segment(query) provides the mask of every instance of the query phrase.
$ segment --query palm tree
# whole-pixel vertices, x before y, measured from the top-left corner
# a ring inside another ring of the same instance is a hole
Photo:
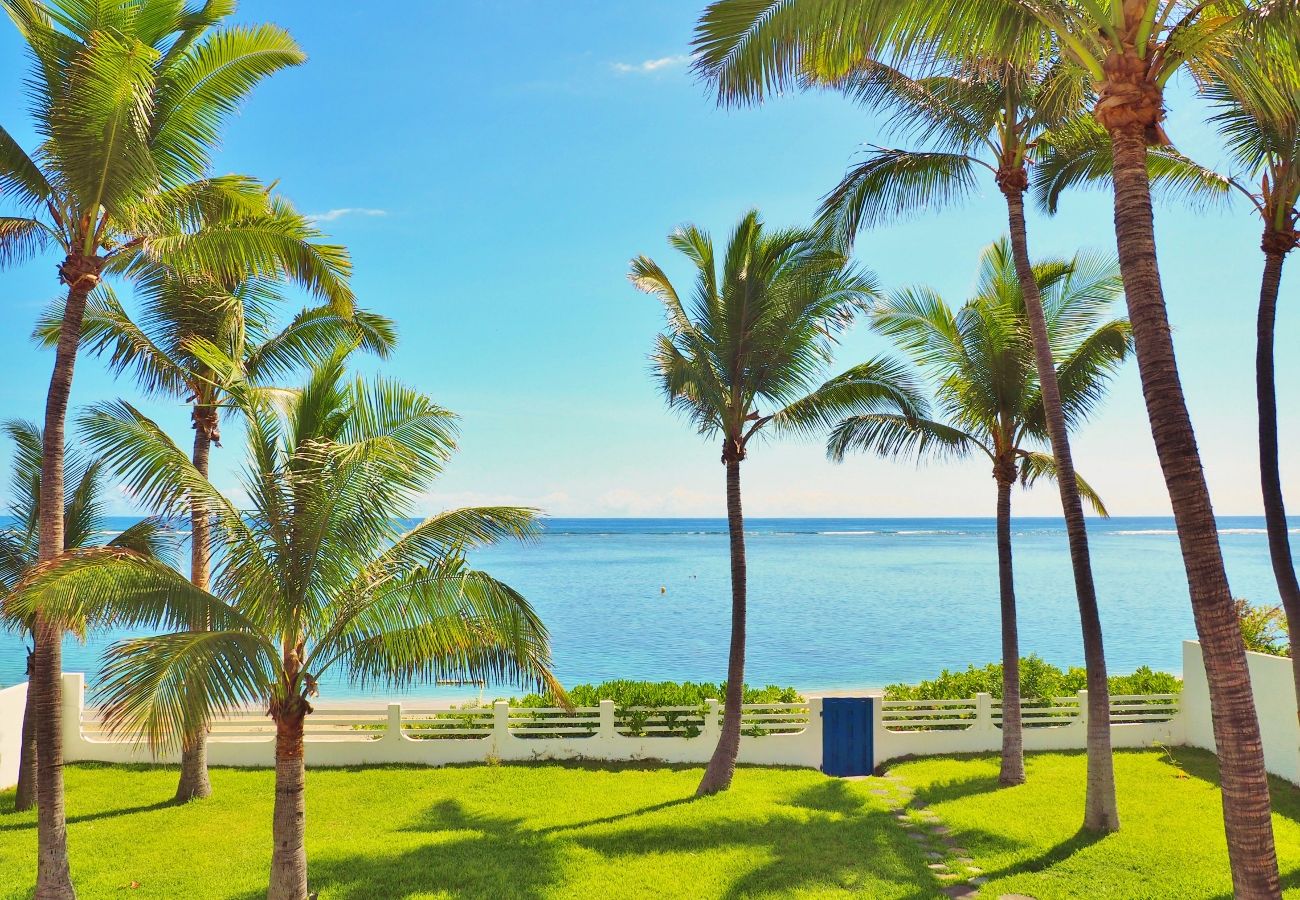
[[[828,444],[828,455],[840,462],[849,451],[869,451],[885,456],[964,456],[976,451],[988,457],[997,487],[997,525],[1003,666],[1001,785],[1021,784],[1025,780],[1020,705],[1019,650],[1011,541],[1011,494],[1017,480],[1027,487],[1041,477],[1060,478],[1055,458],[1034,448],[1048,439],[1048,428],[1025,298],[1010,243],[1004,239],[988,248],[981,259],[976,295],[956,311],[930,289],[904,289],[883,299],[872,312],[873,327],[892,339],[934,383],[937,407],[944,415],[942,421],[876,413],[849,417],[835,427]],[[1108,381],[1129,353],[1130,333],[1127,321],[1102,319],[1120,291],[1118,274],[1111,263],[1080,256],[1040,263],[1033,270],[1043,307],[1064,420],[1075,427],[1101,402]],[[1081,477],[1074,475],[1077,490],[1102,516],[1106,513],[1100,499]]]
[[[1276,310],[1284,262],[1288,253],[1300,245],[1300,38],[1296,30],[1281,29],[1263,33],[1250,54],[1226,60],[1222,76],[1210,79],[1205,91],[1219,109],[1212,121],[1218,125],[1242,174],[1230,182],[1247,197],[1263,222],[1261,245],[1265,258],[1258,303],[1256,369],[1260,475],[1271,562],[1286,617],[1291,648],[1300,647],[1300,589],[1292,556],[1280,473],[1274,351]],[[1291,652],[1294,683],[1300,698],[1300,652]],[[1245,188],[1248,179],[1258,178],[1258,189]]]
[[[342,350],[316,369],[305,386],[287,398],[252,389],[239,392],[246,419],[248,460],[240,484],[249,501],[243,511],[200,474],[187,453],[127,402],[95,405],[83,419],[88,442],[139,497],[169,514],[185,515],[194,497],[202,497],[213,519],[220,554],[214,559],[213,592],[202,590],[171,569],[122,551],[87,552],[53,566],[26,590],[50,609],[112,609],[122,621],[173,629],[155,636],[121,641],[106,650],[101,695],[110,729],[140,736],[155,750],[173,749],[205,722],[233,707],[259,705],[276,723],[274,841],[268,898],[306,899],[304,727],[321,679],[336,669],[357,683],[400,686],[436,678],[515,679],[565,697],[551,674],[547,632],[526,600],[509,586],[467,564],[465,553],[504,537],[526,538],[534,529],[534,510],[504,507],[454,509],[435,515],[405,533],[397,523],[440,472],[454,450],[455,418],[422,394],[389,380],[347,380]],[[210,631],[190,630],[198,618],[210,623]]]
[[[1056,466],[1079,609],[1088,682],[1088,760],[1084,828],[1096,831],[1118,831],[1119,823],[1111,751],[1109,693],[1103,638],[1083,508],[1074,477],[1074,469],[1046,323],[1028,247],[1024,194],[1029,182],[1028,169],[1054,129],[1065,127],[1078,117],[1088,94],[1086,80],[1072,67],[1057,62],[1023,66],[1005,61],[941,60],[935,73],[913,78],[884,63],[868,61],[855,64],[848,73],[827,78],[828,82],[871,109],[889,109],[891,127],[914,133],[933,149],[920,152],[879,147],[852,169],[822,202],[821,219],[848,243],[859,230],[923,209],[934,210],[973,191],[980,168],[991,174],[1007,205],[1011,250],[1034,344],[1036,369]]]
[[[274,307],[282,299],[276,282],[262,278],[248,279],[228,290],[211,278],[181,275],[159,264],[133,279],[140,311],[134,321],[107,284],[88,297],[82,337],[84,348],[96,355],[106,355],[114,373],[130,371],[143,390],[189,401],[195,435],[191,459],[200,475],[208,477],[211,446],[220,446],[220,414],[226,388],[233,383],[263,383],[328,357],[339,344],[353,341],[385,357],[396,341],[392,322],[377,314],[349,309],[345,317],[328,305],[302,311],[280,332],[272,333]],[[211,795],[206,763],[206,731],[185,737],[176,799],[182,802]],[[202,501],[196,498],[190,506],[191,581],[200,589],[209,590],[211,539],[208,516]],[[56,303],[37,327],[38,337],[49,346],[55,344],[63,314],[62,303]]]
[[[42,437],[39,428],[30,423],[10,419],[1,427],[14,443],[15,457],[11,487],[12,501],[9,513],[18,526],[0,533],[0,620],[29,638],[34,635],[35,617],[10,615],[7,606],[16,586],[38,566],[39,506]],[[65,485],[65,550],[92,546],[107,527],[103,514],[104,482],[102,462],[71,453],[66,461],[69,477]],[[36,783],[36,712],[30,690],[27,696],[21,732],[19,775],[14,808],[21,812],[34,806]],[[162,557],[167,545],[158,521],[147,518],[115,536],[108,546],[133,549],[156,558]],[[60,623],[60,633],[71,632],[84,640],[91,624],[83,617]],[[33,653],[28,651],[29,675]]]
[[[685,255],[696,269],[693,292],[686,302],[659,265],[643,255],[632,260],[629,277],[636,288],[656,296],[664,305],[668,322],[652,356],[655,373],[670,407],[683,413],[704,437],[721,440],[721,460],[725,468],[731,567],[731,632],[722,733],[696,793],[701,797],[730,787],[739,748],[746,631],[746,562],[739,467],[759,433],[817,433],[848,413],[888,412],[911,417],[925,412],[915,385],[895,367],[873,360],[819,384],[837,334],[850,324],[853,314],[875,290],[870,276],[850,265],[844,254],[812,229],[766,230],[757,212],[751,211],[741,219],[730,237],[724,258],[718,262],[710,235],[694,226],[685,226],[668,237],[671,246]]]
[[[214,28],[233,11],[233,4],[213,1],[195,9],[180,4],[0,0],[25,42],[33,65],[27,91],[41,145],[27,153],[6,129],[0,128],[0,192],[16,209],[0,218],[0,264],[18,263],[49,247],[62,254],[58,280],[68,289],[45,410],[39,552],[42,562],[54,559],[63,551],[63,469],[66,413],[87,296],[107,275],[129,274],[142,259],[165,257],[185,268],[226,279],[287,273],[333,303],[350,298],[346,252],[313,244],[300,219],[249,178],[208,176],[209,157],[224,120],[263,77],[302,61],[303,54],[285,32],[270,25]],[[38,897],[75,897],[68,869],[59,724],[61,655],[57,627],[37,616],[35,655],[29,689],[36,695],[38,756]]]
[[[1047,47],[1057,46],[1068,61],[1086,70],[1097,93],[1091,111],[1110,137],[1113,162],[1114,217],[1120,265],[1148,416],[1178,529],[1195,621],[1205,659],[1223,787],[1225,821],[1234,885],[1239,898],[1277,897],[1280,891],[1266,773],[1247,664],[1222,557],[1214,514],[1177,368],[1156,256],[1147,147],[1169,144],[1162,127],[1164,86],[1179,69],[1212,70],[1242,49],[1233,43],[1261,18],[1275,17],[1296,28],[1294,5],[1199,2],[1174,0],[893,0],[879,3],[851,0],[713,0],[697,25],[696,69],[715,80],[722,99],[763,95],[796,83],[809,71],[842,68],[847,60],[936,52],[944,56],[993,58],[1022,62],[1039,58]]]
[[[1240,193],[1263,220],[1261,246],[1265,259],[1258,306],[1256,368],[1261,483],[1272,567],[1293,638],[1300,633],[1300,588],[1292,559],[1279,467],[1276,388],[1273,357],[1276,309],[1283,267],[1287,254],[1297,246],[1300,196],[1300,109],[1295,98],[1300,92],[1300,47],[1293,31],[1267,28],[1254,33],[1255,51],[1230,57],[1203,78],[1202,93],[1217,109],[1211,119],[1227,141],[1236,173],[1226,176],[1184,158],[1177,159],[1177,168],[1151,172],[1153,187],[1172,183],[1200,201],[1216,201]],[[1055,136],[1035,173],[1035,189],[1043,206],[1054,214],[1062,194],[1067,188],[1109,180],[1112,166],[1109,138],[1099,126],[1071,128],[1070,133]],[[1295,663],[1293,675],[1300,689],[1300,662]]]

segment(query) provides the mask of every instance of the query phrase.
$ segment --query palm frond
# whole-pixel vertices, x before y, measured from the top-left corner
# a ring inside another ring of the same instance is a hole
[[[953,426],[937,421],[886,413],[875,413],[847,417],[832,430],[827,443],[827,456],[839,463],[851,452],[867,452],[886,458],[914,457],[918,459],[956,457],[964,456],[974,449],[984,449],[981,443],[971,435]]]
[[[33,259],[50,246],[57,243],[54,236],[48,227],[38,219],[8,216],[0,216],[0,268],[15,266]]]
[[[791,432],[809,435],[819,435],[835,427],[844,417],[886,413],[910,419],[924,419],[928,413],[928,402],[912,371],[904,365],[886,357],[878,357],[860,364],[829,380],[812,393],[774,414],[771,419],[771,428],[778,433]]]
[[[1034,452],[1021,455],[1019,467],[1021,483],[1027,487],[1032,487],[1036,481],[1045,477],[1056,482],[1058,475],[1055,460],[1051,454]],[[1076,482],[1080,496],[1102,517],[1110,517],[1101,498],[1092,486],[1080,475],[1076,471]]]
[[[847,243],[861,230],[875,227],[885,222],[905,219],[964,200],[977,190],[976,166],[982,164],[967,155],[936,152],[919,152],[881,148],[870,153],[865,161],[852,167],[838,185],[822,199],[818,221]]]

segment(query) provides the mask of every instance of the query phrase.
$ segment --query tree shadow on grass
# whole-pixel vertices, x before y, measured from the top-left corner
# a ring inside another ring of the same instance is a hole
[[[437,890],[453,897],[516,898],[527,900],[540,899],[562,874],[558,855],[564,846],[522,825],[524,819],[486,815],[468,811],[458,800],[445,800],[433,806],[400,831],[438,835],[440,840],[386,854],[373,852],[343,857],[317,855],[309,860],[309,881],[313,888],[328,886],[332,895],[349,900],[372,900],[377,897],[401,898]]]
[[[1107,838],[1109,834],[1081,829],[1071,837],[1030,858],[1021,860],[1003,868],[986,872],[985,876],[991,879],[1008,877],[1021,874],[1038,873],[1065,862],[1077,853]]]
[[[1213,785],[1216,789],[1220,788],[1218,759],[1211,751],[1186,747],[1166,748],[1166,754],[1169,761],[1188,775]],[[1300,787],[1284,779],[1269,775],[1270,799],[1274,813],[1300,824]]]
[[[761,894],[788,895],[804,889],[838,887],[850,890],[871,887],[875,881],[896,884],[901,895],[917,900],[938,896],[938,886],[919,847],[897,826],[888,810],[869,804],[842,781],[828,780],[803,791],[764,818],[662,824],[593,835],[574,835],[573,842],[610,860],[670,852],[695,853],[706,850],[752,849],[758,865],[743,873],[722,894],[729,899]]]
[[[102,820],[166,809],[178,805],[177,801],[170,799],[147,804],[120,807],[87,814],[66,816],[66,821],[68,825]],[[18,823],[8,823],[0,824],[0,832],[35,830],[37,826],[34,816],[30,821]],[[7,815],[15,814],[11,806],[3,812]]]

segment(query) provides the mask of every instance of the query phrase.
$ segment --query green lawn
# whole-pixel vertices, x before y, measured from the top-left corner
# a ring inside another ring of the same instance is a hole
[[[1040,897],[1227,897],[1226,859],[1211,755],[1176,750],[1186,776],[1156,752],[1122,753],[1117,758],[1125,830],[1098,842],[1076,837],[1084,759],[1081,755],[1031,755],[1028,786],[995,791],[996,761],[987,757],[917,760],[893,768],[900,781],[830,779],[811,771],[743,768],[728,795],[688,803],[701,770],[554,764],[309,771],[308,836],[311,884],[323,898],[458,897],[462,898],[835,896],[850,893],[875,899],[939,897],[939,884],[927,867],[936,845],[911,837],[929,824],[903,825],[889,806],[909,789],[951,828],[950,837],[985,874],[984,897],[1016,892]],[[81,897],[253,898],[262,894],[268,858],[272,777],[270,771],[219,769],[213,771],[214,798],[173,807],[174,770],[77,765],[67,768],[70,851]],[[0,897],[29,897],[35,857],[34,817],[13,813],[11,792],[0,795]],[[1277,830],[1289,896],[1300,897],[1300,791],[1278,785]]]

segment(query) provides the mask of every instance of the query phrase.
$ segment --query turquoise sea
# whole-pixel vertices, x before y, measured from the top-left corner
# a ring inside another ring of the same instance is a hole
[[[750,580],[748,681],[811,688],[869,687],[932,676],[940,670],[993,661],[999,654],[996,552],[992,519],[752,519],[746,524]],[[535,604],[550,630],[557,673],[565,684],[620,678],[719,681],[725,673],[729,613],[728,554],[725,521],[710,519],[551,519],[539,541],[524,545],[504,545],[476,553],[470,561],[514,585]],[[1089,520],[1109,666],[1116,673],[1144,665],[1179,672],[1182,640],[1195,635],[1176,536],[1169,518]],[[1062,521],[1025,518],[1014,521],[1014,548],[1022,649],[1063,666],[1082,662],[1077,613]],[[1233,592],[1256,601],[1277,602],[1261,518],[1225,516],[1218,521]],[[65,644],[65,671],[85,671],[92,682],[102,649],[124,633],[105,632]],[[24,646],[16,635],[0,633],[0,686],[23,680]],[[322,700],[395,697],[394,691],[357,689],[333,676],[322,679]],[[466,694],[464,689],[426,684],[405,695],[432,698]],[[510,686],[488,687],[491,695],[509,695]]]

